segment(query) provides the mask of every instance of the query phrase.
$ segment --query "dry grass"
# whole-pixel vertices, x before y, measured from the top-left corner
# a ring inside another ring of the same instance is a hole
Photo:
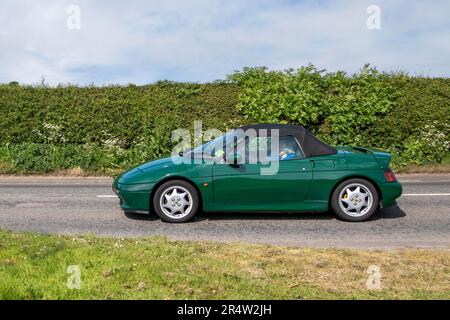
[[[422,165],[421,166],[417,165],[410,165],[402,168],[398,168],[395,172],[404,173],[450,173],[450,153],[446,153],[448,154],[442,159],[442,163],[438,164]]]
[[[442,298],[450,298],[450,250],[438,251],[405,249],[401,250],[351,250],[329,249],[290,248],[278,247],[254,246],[250,251],[247,244],[236,245],[228,247],[226,255],[235,256],[240,256],[239,262],[250,277],[274,279],[272,283],[285,287],[295,287],[307,284],[313,286],[323,292],[346,296],[371,295],[375,297],[404,298],[410,298],[417,294],[417,297],[425,297],[429,294],[436,294]],[[368,268],[372,265],[378,266],[381,271],[381,290],[375,292],[367,290]],[[242,252],[247,252],[243,257]]]
[[[12,172],[13,169],[11,164],[6,162],[0,162],[0,174],[6,174]]]
[[[30,172],[20,173],[14,172],[12,166],[6,163],[0,163],[0,175],[10,177],[19,177],[24,176],[41,177],[78,177],[115,177],[125,170],[123,169],[107,169],[99,171],[86,171],[79,167],[69,169],[65,170],[59,170],[46,173],[38,172]]]
[[[440,164],[438,165],[421,165],[423,166],[412,165],[396,169],[395,172],[402,173],[450,173],[450,164]]]

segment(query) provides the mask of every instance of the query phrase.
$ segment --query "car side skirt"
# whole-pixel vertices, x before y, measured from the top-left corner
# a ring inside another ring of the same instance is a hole
[[[236,204],[230,203],[220,203],[208,206],[204,208],[204,212],[324,212],[328,211],[328,201],[304,201],[302,202],[290,202],[268,203],[252,203],[244,204],[240,203]]]

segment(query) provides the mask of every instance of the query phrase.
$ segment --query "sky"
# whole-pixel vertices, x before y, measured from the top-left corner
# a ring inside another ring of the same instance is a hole
[[[70,83],[82,85],[129,84],[146,84],[160,80],[206,82],[223,79],[229,74],[246,66],[264,66],[277,70],[300,67],[312,63],[320,69],[331,71],[343,70],[349,73],[357,72],[367,62],[383,71],[403,71],[413,75],[440,77],[450,77],[450,0],[386,0],[382,1],[368,0],[298,0],[167,0],[163,1],[141,0],[2,0],[0,4],[0,84],[15,81],[25,84],[38,84],[44,79],[47,84],[53,85]],[[379,9],[379,15],[370,9],[374,5]]]

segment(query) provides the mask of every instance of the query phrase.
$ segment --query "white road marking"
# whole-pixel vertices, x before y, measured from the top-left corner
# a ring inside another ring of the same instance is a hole
[[[98,198],[117,198],[117,195],[97,195]]]
[[[450,196],[450,193],[430,193],[428,194],[402,194],[402,196]]]
[[[420,184],[433,183],[437,183],[435,182],[442,183],[450,183],[450,180],[399,180],[400,183]]]

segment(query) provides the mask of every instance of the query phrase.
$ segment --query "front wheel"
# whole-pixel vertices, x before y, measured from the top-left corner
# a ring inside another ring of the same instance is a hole
[[[373,184],[366,180],[362,179],[351,179],[341,183],[334,191],[331,200],[331,206],[338,217],[344,220],[353,222],[364,221],[374,214],[378,207],[379,200],[379,196],[377,191]]]
[[[194,217],[198,210],[199,206],[199,199],[197,191],[192,185],[185,181],[181,180],[174,180],[163,183],[155,193],[153,200],[153,206],[157,214],[163,221],[175,223],[179,223],[188,221]]]

